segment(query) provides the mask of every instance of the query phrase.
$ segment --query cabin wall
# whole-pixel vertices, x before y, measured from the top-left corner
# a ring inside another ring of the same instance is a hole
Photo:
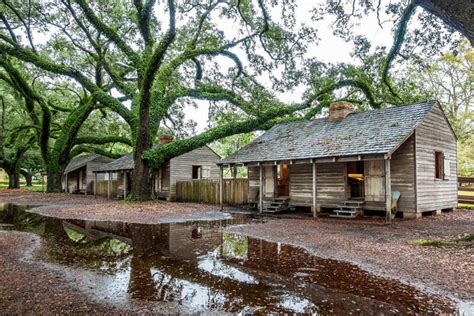
[[[174,158],[170,160],[169,195],[170,199],[174,199],[176,192],[176,181],[192,180],[192,166],[205,166],[210,168],[210,175],[209,179],[213,179],[215,180],[219,179],[219,168],[216,164],[220,158],[218,155],[207,146],[202,147],[194,150]]]
[[[248,166],[248,186],[249,184],[248,193],[248,202],[251,203],[258,203],[259,195],[259,167],[257,166]]]
[[[156,172],[155,179],[155,191],[159,197],[169,197],[170,187],[170,161],[168,161],[160,168],[161,169]]]
[[[416,213],[416,196],[415,167],[415,137],[412,135],[395,151],[391,158],[390,166],[391,178],[391,188],[392,192],[397,191],[401,193],[398,203],[398,211],[405,213]]]
[[[439,105],[434,105],[423,122],[417,127],[415,132],[416,164],[416,190],[417,212],[430,211],[457,207],[457,153],[456,140],[446,119]],[[445,158],[445,179],[435,179],[435,151],[443,151]]]
[[[112,158],[104,157],[98,157],[98,158],[92,161],[87,163],[87,168],[85,182],[84,187],[87,187],[87,194],[93,194],[94,187],[94,175],[93,170],[95,170],[107,163],[108,163],[114,160]],[[98,174],[98,180],[103,180],[104,178],[103,174]]]
[[[312,170],[312,164],[290,164],[289,167],[289,196],[291,205],[306,206],[312,206],[312,181],[313,177]]]
[[[342,162],[336,162],[332,163],[321,163],[317,164],[317,201],[318,205],[336,203],[347,199],[347,194],[346,185],[347,181],[346,177],[347,171],[346,163]]]

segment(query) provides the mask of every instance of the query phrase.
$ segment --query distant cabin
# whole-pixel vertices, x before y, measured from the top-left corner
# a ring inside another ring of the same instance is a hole
[[[153,189],[156,197],[171,200],[175,200],[176,194],[176,182],[188,180],[219,180],[219,169],[217,163],[221,157],[206,145],[179,156],[172,158],[156,171],[153,181]],[[133,153],[131,153],[102,166],[94,170],[94,173],[116,182],[116,193],[117,197],[125,197],[131,190],[134,166]],[[159,146],[173,140],[169,135],[163,135],[160,139],[160,143],[154,146]],[[111,191],[109,188],[109,195]]]
[[[96,154],[88,154],[86,155],[79,156],[71,160],[69,164],[67,165],[63,174],[63,190],[68,193],[72,193],[93,194],[94,173],[91,171],[114,160],[111,158]]]
[[[218,163],[221,167],[243,165],[248,166],[249,187],[248,202],[257,204],[261,211],[286,200],[290,207],[311,207],[313,213],[332,212],[345,206],[362,209],[364,213],[390,210],[393,192],[399,192],[398,211],[402,213],[404,218],[419,218],[424,212],[432,213],[457,207],[457,162],[456,137],[438,102],[431,101],[421,103],[354,113],[351,103],[341,102],[331,105],[329,117],[280,124],[273,127],[253,142]]]

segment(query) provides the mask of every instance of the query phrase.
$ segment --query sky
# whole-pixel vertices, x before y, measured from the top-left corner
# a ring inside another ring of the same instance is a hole
[[[318,29],[318,35],[321,39],[317,45],[310,46],[308,53],[308,57],[315,57],[324,62],[340,63],[338,62],[353,63],[351,56],[352,46],[334,35],[330,18],[315,22],[311,21],[312,9],[319,4],[327,2],[324,0],[311,1],[309,0],[298,0],[295,14],[297,23],[304,23],[308,25],[311,23],[317,23]],[[372,14],[361,20],[360,24],[357,28],[356,33],[366,36],[371,43],[372,47],[381,46],[391,47],[393,38],[391,31],[392,27],[391,23],[383,24],[383,28],[380,27],[375,14]],[[186,109],[186,119],[191,119],[197,122],[197,132],[203,131],[207,126],[208,102],[200,101],[197,108],[189,106]],[[301,87],[293,91],[289,91],[283,94],[276,94],[283,102],[299,102],[305,87]],[[225,33],[232,33],[233,26],[223,22],[220,26]],[[383,22],[383,14],[381,18]]]
[[[303,24],[310,25],[316,23],[318,31],[317,35],[320,39],[318,43],[310,44],[306,57],[317,57],[318,60],[325,62],[338,63],[342,62],[349,63],[354,63],[350,55],[352,49],[352,45],[334,35],[331,23],[335,17],[331,16],[320,21],[315,22],[311,20],[312,14],[312,10],[317,6],[326,3],[326,0],[295,0],[296,5],[295,18],[297,24]],[[372,14],[360,20],[360,24],[354,30],[356,34],[364,35],[370,42],[373,48],[377,46],[383,46],[390,47],[392,44],[392,23],[383,23],[383,28],[380,27],[375,14]],[[197,108],[188,105],[185,111],[185,118],[188,120],[194,120],[197,124],[196,132],[198,133],[206,129],[208,122],[208,115],[209,103],[206,101],[197,101]],[[277,97],[284,102],[297,102],[301,100],[304,91],[306,87],[302,86],[288,92],[277,94]],[[212,17],[212,19],[226,35],[233,36],[237,31],[231,23],[219,22],[220,17]],[[162,24],[162,29],[166,29],[168,21],[163,9],[164,2],[158,2],[155,6],[154,12]],[[42,31],[34,35],[35,42],[44,43],[51,37],[47,32]],[[223,68],[228,67],[233,65],[227,58],[217,58],[220,64]],[[383,12],[381,14],[381,20],[387,19]],[[279,15],[272,15],[271,19],[277,19]],[[416,24],[416,19],[412,18],[411,23]],[[265,85],[265,79],[259,81]]]

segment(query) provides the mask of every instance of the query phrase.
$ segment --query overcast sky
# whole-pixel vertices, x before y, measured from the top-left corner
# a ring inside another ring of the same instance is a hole
[[[308,25],[312,23],[317,23],[318,35],[321,39],[317,45],[315,45],[308,50],[308,57],[317,57],[320,61],[337,63],[342,62],[351,63],[351,56],[352,46],[341,39],[333,35],[333,31],[330,24],[332,17],[316,22],[311,21],[311,10],[319,3],[325,3],[325,0],[309,1],[311,0],[298,0],[295,14],[297,23],[304,23]],[[392,43],[392,35],[391,31],[393,24],[389,23],[383,24],[383,28],[380,28],[375,13],[361,20],[359,25],[355,31],[358,34],[364,35],[371,42],[372,47],[381,46],[385,46],[390,47]],[[197,131],[199,132],[205,129],[207,125],[208,103],[203,101],[198,103],[198,108],[188,107],[186,110],[186,119],[192,119],[197,122]],[[283,94],[278,95],[280,99],[286,102],[300,101],[304,89],[302,88],[294,91],[289,91]],[[225,32],[232,33],[232,26],[227,23],[223,23],[220,28]],[[380,19],[383,21],[383,14]]]

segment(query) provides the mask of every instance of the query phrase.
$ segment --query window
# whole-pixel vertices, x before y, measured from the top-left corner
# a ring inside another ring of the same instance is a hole
[[[201,168],[203,167],[199,166],[192,166],[192,179],[201,179]]]
[[[211,177],[211,167],[209,166],[203,166],[202,169],[202,179],[210,179]]]
[[[443,152],[437,151],[435,153],[435,178],[438,179],[444,179],[444,167],[445,163],[444,162],[444,156]]]

